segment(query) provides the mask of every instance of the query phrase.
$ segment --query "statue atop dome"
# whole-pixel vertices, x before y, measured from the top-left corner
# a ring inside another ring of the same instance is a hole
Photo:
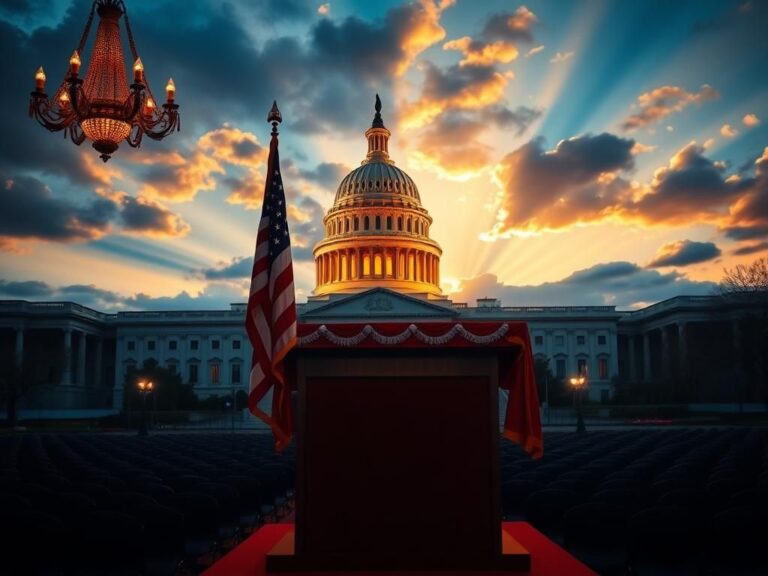
[[[382,103],[378,94],[376,94],[375,107],[375,114],[374,119],[372,123],[372,128],[384,128],[383,120],[381,114]]]

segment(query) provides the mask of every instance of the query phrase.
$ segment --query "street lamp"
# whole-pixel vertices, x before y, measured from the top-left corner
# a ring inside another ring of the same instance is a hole
[[[578,375],[580,376],[570,378],[569,382],[573,390],[573,397],[574,407],[576,411],[577,419],[577,433],[585,433],[586,429],[582,413],[582,390],[586,387],[587,379],[585,375]]]
[[[141,418],[139,432],[138,432],[140,436],[144,436],[148,435],[146,413],[146,396],[153,391],[154,386],[152,381],[139,380],[137,384],[138,390],[142,398],[142,405]]]

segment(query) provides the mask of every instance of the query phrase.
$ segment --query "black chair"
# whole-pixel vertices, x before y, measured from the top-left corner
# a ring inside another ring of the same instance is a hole
[[[626,569],[627,555],[626,543],[627,527],[627,514],[623,508],[604,502],[591,502],[578,505],[565,512],[563,519],[563,544],[572,554],[604,576],[613,575],[623,575]]]
[[[628,562],[636,576],[646,576],[646,574],[664,576],[672,575],[679,576],[695,576],[699,571],[698,544],[700,540],[700,528],[693,519],[685,515],[685,509],[678,506],[656,506],[640,511],[629,519]]]
[[[724,510],[713,517],[708,525],[706,554],[707,564],[713,574],[725,576],[754,576],[768,574],[768,565],[765,554],[765,511],[752,506],[741,506]]]
[[[524,507],[526,519],[536,528],[556,540],[560,540],[562,518],[565,512],[580,502],[580,496],[575,492],[567,490],[546,489],[532,493],[525,502]]]

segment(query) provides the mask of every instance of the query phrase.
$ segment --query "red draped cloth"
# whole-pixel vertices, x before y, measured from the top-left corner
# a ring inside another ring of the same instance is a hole
[[[543,455],[543,440],[533,359],[527,325],[521,322],[477,321],[457,322],[423,322],[409,323],[397,322],[347,323],[322,325],[302,323],[298,325],[298,347],[308,349],[324,349],[345,347],[364,348],[477,348],[498,350],[499,366],[499,386],[509,393],[503,428],[503,436],[519,445],[535,459]]]

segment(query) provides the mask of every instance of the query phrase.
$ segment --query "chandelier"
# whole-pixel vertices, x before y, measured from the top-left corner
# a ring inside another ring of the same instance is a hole
[[[131,147],[139,147],[144,134],[155,140],[160,140],[181,126],[175,97],[176,87],[171,78],[166,85],[166,102],[159,106],[151,91],[145,76],[143,64],[137,53],[126,9],[123,0],[94,0],[87,22],[78,46],[71,56],[65,78],[51,99],[45,92],[46,75],[41,65],[35,76],[36,89],[31,93],[29,115],[50,131],[63,131],[77,146],[89,139],[105,163],[125,139]],[[84,79],[80,78],[81,56],[96,12],[100,16],[89,65]],[[129,84],[121,42],[119,21],[123,14],[133,62],[133,82]]]

